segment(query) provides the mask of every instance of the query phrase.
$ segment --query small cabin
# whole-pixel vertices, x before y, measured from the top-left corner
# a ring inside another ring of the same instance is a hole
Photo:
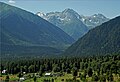
[[[2,73],[2,74],[6,74],[7,72],[7,70],[3,70]]]
[[[23,77],[22,77],[18,80],[23,81],[26,79]]]
[[[45,73],[46,78],[47,77],[51,76],[51,73]]]
[[[23,74],[26,74],[26,72],[23,72]]]

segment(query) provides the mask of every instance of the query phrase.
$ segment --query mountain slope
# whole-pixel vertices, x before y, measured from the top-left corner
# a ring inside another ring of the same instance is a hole
[[[1,19],[0,27],[1,25],[0,30],[1,34],[0,36],[2,37],[0,41],[1,44],[7,46],[5,45],[18,46],[25,46],[29,47],[33,46],[46,47],[51,47],[61,49],[59,48],[64,49],[65,46],[68,45],[72,44],[74,41],[75,40],[59,28],[57,27],[45,20],[36,15],[29,12],[13,6],[8,5],[4,3],[0,2],[0,21]],[[48,51],[47,53],[49,53]]]
[[[82,55],[80,56],[89,55],[101,55],[111,53],[120,53],[120,16],[118,17],[117,17],[105,23],[104,23],[101,25],[89,31],[86,35],[81,38],[66,50],[64,54],[69,55]]]
[[[88,29],[86,25],[84,25],[82,21],[78,19],[79,15],[79,14],[72,9],[65,9],[64,11],[60,12],[52,12],[45,14],[38,12],[37,15],[47,20],[53,24],[57,26],[67,33],[69,35],[75,39],[76,40],[81,37],[86,33],[88,32]]]

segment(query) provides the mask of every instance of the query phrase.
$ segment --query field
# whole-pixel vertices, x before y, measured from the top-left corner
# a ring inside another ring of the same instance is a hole
[[[56,77],[58,76],[54,77],[49,77],[51,76],[47,77],[43,76],[38,78],[36,78],[36,82],[46,82],[44,80],[50,80],[52,82],[52,79],[54,79],[54,82],[66,82],[66,79],[73,79],[73,75],[71,74],[69,74],[65,73],[64,76],[60,76]],[[18,75],[9,75],[10,79],[9,81],[11,82],[15,82],[19,80],[20,79],[16,76]],[[120,82],[120,78],[119,75],[117,75],[113,74],[114,80],[114,82]],[[86,76],[86,82],[93,82],[92,79],[92,77]],[[24,82],[34,82],[34,79],[33,78],[29,78],[23,81]],[[84,82],[83,79],[82,81],[78,75],[76,78],[77,81],[75,82]],[[1,77],[0,78],[1,82],[3,80],[5,80],[6,75],[4,75]],[[28,73],[30,74],[25,74],[27,75],[31,75],[34,73]],[[107,79],[106,82],[109,82]],[[72,82],[74,81],[69,81]],[[83,73],[82,71],[81,73]],[[98,82],[100,82],[99,80]],[[63,81],[63,79],[64,79],[64,80]],[[47,82],[48,82],[49,81],[47,81]]]
[[[56,82],[61,82],[62,79],[71,79],[72,78],[72,74],[65,74],[65,76],[57,77],[45,77],[37,78],[37,82],[43,82],[44,79],[49,80],[50,80],[54,79],[55,81]],[[33,78],[29,79],[24,81],[25,82],[34,82],[33,79]]]

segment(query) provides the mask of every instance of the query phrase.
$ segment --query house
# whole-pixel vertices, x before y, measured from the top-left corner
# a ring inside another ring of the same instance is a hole
[[[18,80],[23,81],[26,79],[23,77],[22,77]]]
[[[26,72],[23,72],[23,74],[26,74]]]
[[[45,75],[46,77],[51,76],[51,73],[45,73]]]
[[[7,70],[3,70],[2,73],[2,74],[6,74],[7,72]]]

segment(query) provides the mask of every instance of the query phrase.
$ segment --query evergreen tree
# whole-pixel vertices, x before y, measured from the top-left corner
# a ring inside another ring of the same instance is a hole
[[[33,79],[34,81],[35,82],[36,82],[37,79],[35,75]]]
[[[73,69],[73,76],[76,77],[78,73],[77,68],[75,66]]]
[[[100,82],[106,82],[106,78],[105,75],[101,75],[100,78]]]
[[[10,79],[8,75],[7,75],[5,79],[5,82],[9,82],[9,78]]]
[[[95,73],[92,77],[92,81],[98,81],[99,79],[97,75]]]
[[[88,76],[91,77],[93,73],[92,70],[92,68],[89,68],[88,71]]]
[[[70,67],[69,69],[68,67],[66,71],[69,75],[71,72]]]

